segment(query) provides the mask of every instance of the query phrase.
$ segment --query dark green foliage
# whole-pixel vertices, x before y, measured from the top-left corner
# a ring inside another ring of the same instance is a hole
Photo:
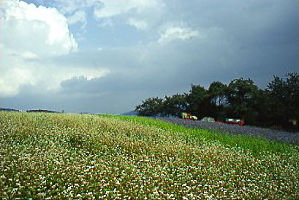
[[[219,107],[224,105],[226,102],[226,100],[225,95],[227,90],[227,86],[224,84],[218,81],[216,82],[212,82],[209,87],[208,92],[211,98],[212,103]]]
[[[256,102],[257,93],[258,89],[257,87],[251,79],[245,80],[242,78],[238,79],[236,79],[230,82],[230,83],[227,88],[226,95],[227,100],[230,106],[229,107],[227,114],[230,117],[234,117],[241,118],[250,124],[255,121],[254,118],[256,118],[257,114],[253,107]]]
[[[294,73],[290,73],[284,78],[280,78],[274,75],[274,80],[269,83],[266,91],[268,96],[269,96],[270,100],[268,104],[268,112],[272,114],[269,117],[270,121],[272,122],[271,125],[279,125],[283,127],[283,128],[287,128],[291,127],[289,120],[298,120],[298,102],[299,80],[299,76]],[[298,124],[297,127],[298,129]]]
[[[262,126],[269,127],[270,123],[269,122],[269,117],[270,115],[268,106],[270,101],[270,98],[264,90],[258,89],[259,90],[255,91],[255,95],[250,106],[250,111],[247,115],[247,123],[259,126]]]
[[[162,113],[163,109],[163,99],[161,99],[157,97],[153,98],[146,99],[146,100],[142,102],[142,104],[137,106],[135,110],[140,114],[138,115],[147,116],[154,116]]]
[[[163,103],[163,109],[162,113],[163,115],[167,115],[180,116],[180,113],[184,111],[188,108],[188,103],[186,97],[186,95],[176,94],[177,95],[169,96],[165,96],[165,99]]]
[[[207,90],[199,85],[192,85],[190,91],[188,96],[187,94],[187,101],[189,104],[189,109],[188,109],[192,114],[198,116],[196,117],[202,118],[209,115],[210,113],[211,101],[210,96]]]
[[[193,115],[195,115],[200,119],[206,116],[212,117],[219,119],[226,117],[237,118],[242,118],[246,124],[260,126],[281,128],[289,130],[298,129],[298,124],[296,128],[289,120],[298,120],[298,101],[299,79],[297,73],[288,73],[285,78],[280,78],[274,75],[274,79],[269,83],[266,90],[259,89],[251,79],[245,79],[241,78],[233,80],[227,85],[217,81],[210,84],[208,91],[203,87],[199,85],[191,85],[191,90],[186,94],[176,94],[172,96],[167,96],[163,99],[157,98],[159,97],[146,99],[141,105],[136,106],[136,111],[142,116],[155,116],[159,115],[163,116],[167,116],[171,115],[179,117],[181,112],[189,112]]]
[[[226,96],[227,90],[228,90],[226,85],[222,83],[217,81],[218,82],[212,82],[209,87],[208,92],[210,96],[211,104],[209,108],[210,112],[209,116],[217,119],[222,118],[224,118],[225,115],[224,110],[224,106],[227,105],[227,100]]]

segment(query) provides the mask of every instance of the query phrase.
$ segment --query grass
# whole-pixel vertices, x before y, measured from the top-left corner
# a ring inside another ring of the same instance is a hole
[[[220,134],[221,130],[217,131],[208,130],[195,128],[187,128],[183,126],[177,125],[172,123],[159,120],[141,117],[129,116],[104,115],[103,115],[100,115],[101,117],[118,119],[134,123],[139,123],[148,126],[152,126],[166,130],[174,132],[184,133],[187,141],[192,135],[192,139],[202,140],[215,142],[216,141],[227,147],[239,147],[245,150],[249,151],[254,155],[263,155],[267,153],[285,153],[286,155],[290,155],[298,152],[298,148],[294,145],[289,144],[276,141],[272,141],[262,138],[251,136],[239,134],[233,135],[235,136]]]
[[[269,142],[265,140],[256,138],[226,136],[206,130],[190,129],[156,120],[135,117],[57,114],[26,113],[12,113],[0,112],[0,199],[139,199],[275,199],[299,199],[299,168],[298,147],[286,144]]]

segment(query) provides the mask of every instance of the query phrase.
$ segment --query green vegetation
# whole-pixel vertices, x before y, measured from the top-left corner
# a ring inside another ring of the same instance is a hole
[[[188,128],[178,125],[172,123],[166,122],[159,120],[140,117],[128,116],[103,115],[102,115],[100,115],[101,117],[117,119],[141,124],[148,126],[152,126],[168,131],[179,133],[183,133],[182,136],[187,140],[191,139],[193,140],[214,142],[218,142],[222,145],[226,147],[238,147],[250,152],[254,155],[259,155],[269,153],[285,153],[291,155],[298,152],[296,148],[292,145],[274,141],[270,141],[266,139],[236,133],[234,136],[221,134],[221,130],[217,131],[207,130],[195,128]]]
[[[298,147],[286,144],[274,143],[261,139],[254,138],[225,136],[205,130],[189,129],[160,121],[136,117],[58,114],[26,113],[11,113],[1,112],[0,120],[0,199],[14,199],[18,198],[27,199],[96,199],[100,198],[121,199],[240,199],[299,199],[299,166]]]
[[[199,85],[191,85],[191,89],[188,93],[180,94],[176,94],[172,96],[166,96],[163,99],[158,97],[145,99],[140,105],[136,106],[136,110],[140,116],[166,116],[170,115],[179,116],[183,112],[189,112],[196,116],[200,119],[204,117],[212,117],[218,119],[227,117],[234,118],[240,118],[245,120],[245,124],[283,129],[288,130],[298,130],[298,121],[296,126],[292,122],[298,119],[298,110],[299,76],[295,73],[288,73],[285,78],[281,78],[274,76],[274,80],[270,82],[265,90],[259,89],[251,79],[245,79],[241,78],[233,80],[227,85],[220,82],[212,82],[207,90]]]

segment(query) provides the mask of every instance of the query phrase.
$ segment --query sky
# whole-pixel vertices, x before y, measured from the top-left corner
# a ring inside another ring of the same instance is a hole
[[[281,77],[290,72],[298,72],[298,0],[255,1],[235,0],[231,1],[143,0],[29,0],[2,0],[0,14],[1,33],[0,54],[0,107],[5,107],[23,110],[34,109],[45,109],[77,113],[82,112],[120,114],[132,110],[146,98],[188,92],[193,84],[208,87],[214,81],[220,81],[226,84],[237,78],[250,78],[261,88],[265,88],[275,75]]]

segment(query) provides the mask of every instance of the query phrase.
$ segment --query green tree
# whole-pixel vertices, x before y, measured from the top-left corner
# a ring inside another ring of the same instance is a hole
[[[227,87],[226,85],[222,83],[217,81],[218,82],[212,82],[209,87],[208,92],[211,101],[210,112],[210,116],[216,118],[216,119],[220,119],[224,117],[225,115],[224,111],[224,107],[226,104],[226,98],[225,94],[226,94]]]
[[[163,107],[163,99],[156,97],[154,98],[149,98],[143,101],[141,105],[136,106],[135,111],[139,112],[138,113],[138,115],[145,116],[153,116],[160,115],[162,113]]]
[[[188,104],[187,103],[186,95],[184,94],[176,94],[172,96],[165,96],[165,99],[163,105],[163,114],[165,115],[169,115],[180,116],[181,112],[185,112],[187,108]]]
[[[280,78],[274,75],[274,79],[268,85],[266,91],[270,99],[269,104],[269,112],[270,118],[272,125],[279,125],[285,128],[291,128],[290,120],[295,119],[293,120],[298,120],[298,101],[299,81],[299,77],[297,73],[288,73],[285,78]]]
[[[191,90],[186,94],[176,94],[172,96],[167,96],[163,99],[157,97],[147,99],[137,106],[135,110],[142,116],[169,115],[180,116],[181,112],[189,112],[198,117],[199,119],[206,116],[217,117],[236,117],[245,119],[247,124],[263,126],[281,126],[282,128],[289,129],[293,127],[290,124],[289,120],[298,120],[298,102],[299,76],[295,73],[289,73],[283,79],[276,76],[274,78],[268,85],[266,90],[259,89],[251,79],[245,79],[241,78],[233,80],[227,85],[220,82],[212,82],[208,90],[199,85],[191,85]]]
[[[211,116],[212,113],[211,108],[211,104],[210,97],[206,89],[203,87],[199,85],[191,85],[191,90],[190,90],[188,95],[187,96],[187,100],[188,106],[187,110],[198,117],[198,118],[202,118],[206,116]]]
[[[258,94],[258,88],[251,79],[246,79],[248,80],[241,78],[234,80],[230,82],[226,91],[226,97],[228,102],[230,106],[227,109],[227,114],[231,116],[232,117],[237,117],[242,118],[251,124],[255,121],[258,114],[254,109],[254,105],[258,102],[256,102],[256,97]]]
[[[211,100],[211,102],[215,104],[217,106],[222,106],[226,101],[225,95],[226,93],[227,87],[226,85],[222,83],[217,81],[218,82],[212,82],[209,87],[208,92],[210,96]]]

